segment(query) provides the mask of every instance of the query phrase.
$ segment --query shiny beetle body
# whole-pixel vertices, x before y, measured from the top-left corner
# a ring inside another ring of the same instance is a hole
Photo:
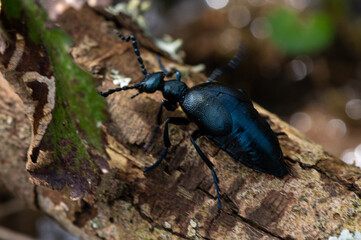
[[[282,152],[276,135],[271,129],[268,123],[257,112],[248,96],[241,90],[236,90],[219,83],[213,81],[225,71],[227,67],[231,69],[238,65],[240,61],[240,55],[238,54],[231,60],[225,68],[215,70],[207,82],[190,88],[189,89],[185,83],[180,81],[180,73],[176,72],[176,79],[165,81],[164,77],[173,75],[173,72],[168,73],[158,58],[162,72],[148,73],[145,68],[136,43],[134,36],[125,37],[116,31],[116,33],[122,40],[127,41],[131,40],[143,72],[145,76],[143,80],[138,84],[109,90],[100,94],[105,97],[115,92],[137,88],[138,92],[134,97],[141,93],[153,93],[158,90],[162,92],[164,99],[160,107],[157,117],[158,128],[162,122],[161,118],[163,106],[170,111],[174,111],[179,104],[188,118],[171,117],[166,120],[164,131],[164,141],[165,147],[161,155],[155,163],[143,171],[145,172],[157,166],[165,157],[171,144],[169,139],[168,124],[186,125],[193,121],[199,128],[192,134],[190,139],[198,153],[207,165],[211,171],[217,191],[218,205],[221,209],[219,182],[212,163],[201,150],[195,142],[200,136],[205,136],[211,140],[218,146],[225,151],[236,160],[253,169],[282,178],[288,173],[288,169],[284,161]]]
[[[247,95],[241,90],[237,90],[230,88],[218,83],[213,82],[198,85],[192,88],[185,94],[184,99],[180,101],[180,106],[187,115],[188,119],[196,123],[202,132],[218,146],[235,159],[248,167],[279,177],[283,177],[287,172],[287,168],[284,162],[282,152],[276,135],[271,129],[269,125],[257,112]]]

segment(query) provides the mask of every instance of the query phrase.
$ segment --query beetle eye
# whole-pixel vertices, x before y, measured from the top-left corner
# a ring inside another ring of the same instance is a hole
[[[142,84],[140,88],[139,87],[139,92],[144,92],[146,88],[146,84]]]

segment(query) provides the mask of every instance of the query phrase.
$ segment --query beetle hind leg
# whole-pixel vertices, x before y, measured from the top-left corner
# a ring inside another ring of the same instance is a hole
[[[213,178],[215,184],[218,202],[217,204],[218,204],[219,209],[221,209],[221,204],[220,189],[218,184],[219,182],[219,180],[215,172],[213,167],[214,167],[213,163],[208,159],[195,142],[200,136],[202,136],[201,132],[198,130],[196,130],[191,136],[191,141],[195,148],[198,153],[211,171]]]

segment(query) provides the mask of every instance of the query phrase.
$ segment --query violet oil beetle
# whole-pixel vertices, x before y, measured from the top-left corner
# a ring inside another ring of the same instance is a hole
[[[158,126],[162,123],[161,118],[163,106],[169,111],[174,111],[180,105],[188,118],[174,117],[166,118],[164,130],[164,149],[157,161],[152,165],[144,169],[144,173],[159,165],[166,156],[171,144],[169,139],[168,124],[186,125],[193,121],[199,129],[193,132],[190,139],[199,155],[211,171],[216,189],[218,201],[218,207],[221,208],[221,200],[218,177],[215,172],[213,164],[197,145],[196,141],[200,136],[205,136],[236,160],[253,169],[281,178],[288,174],[289,170],[285,163],[277,136],[271,129],[268,123],[259,114],[254,107],[249,97],[241,90],[236,90],[214,81],[228,69],[233,69],[239,64],[242,58],[242,48],[225,67],[217,69],[211,74],[207,82],[190,88],[181,80],[181,74],[177,71],[168,72],[163,65],[159,58],[158,59],[162,72],[147,73],[134,36],[125,37],[115,30],[118,37],[127,42],[131,40],[136,55],[142,71],[145,77],[139,84],[112,89],[99,93],[104,97],[119,91],[135,89],[139,92],[131,98],[143,93],[153,93],[157,91],[161,91],[165,100],[162,101],[157,117]],[[172,76],[175,72],[176,78],[165,82],[164,78]]]

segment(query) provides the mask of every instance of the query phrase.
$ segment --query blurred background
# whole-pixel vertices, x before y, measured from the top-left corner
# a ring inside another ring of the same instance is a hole
[[[205,63],[208,77],[214,69],[227,63],[235,53],[240,41],[245,47],[247,52],[243,63],[233,72],[226,74],[219,80],[237,88],[243,88],[254,101],[277,115],[316,142],[324,146],[326,150],[347,162],[361,167],[361,20],[361,2],[356,0],[212,0],[194,1],[190,0],[167,1],[155,0],[145,17],[150,32],[159,38],[166,34],[182,39],[185,53],[185,63],[190,64]]]
[[[148,1],[133,0],[129,1],[113,1],[113,7],[109,11],[117,9],[130,15],[150,34],[161,40],[168,34],[174,39],[181,39],[172,43],[174,52],[183,42],[181,55],[184,55],[184,63],[192,65],[205,64],[205,72],[208,76],[214,69],[227,63],[234,55],[240,42],[246,48],[246,54],[243,62],[235,71],[225,74],[218,80],[237,88],[243,88],[254,101],[277,115],[323,147],[349,164],[353,164],[361,168],[361,1],[357,0],[195,0],[158,0]],[[24,229],[13,229],[29,236],[44,239],[75,239],[65,233],[58,233],[59,226],[51,220],[18,204],[0,184],[0,225],[9,229],[20,224],[11,224],[20,221],[24,221]],[[49,231],[57,234],[52,236],[40,237]],[[13,209],[7,212],[2,209]]]

